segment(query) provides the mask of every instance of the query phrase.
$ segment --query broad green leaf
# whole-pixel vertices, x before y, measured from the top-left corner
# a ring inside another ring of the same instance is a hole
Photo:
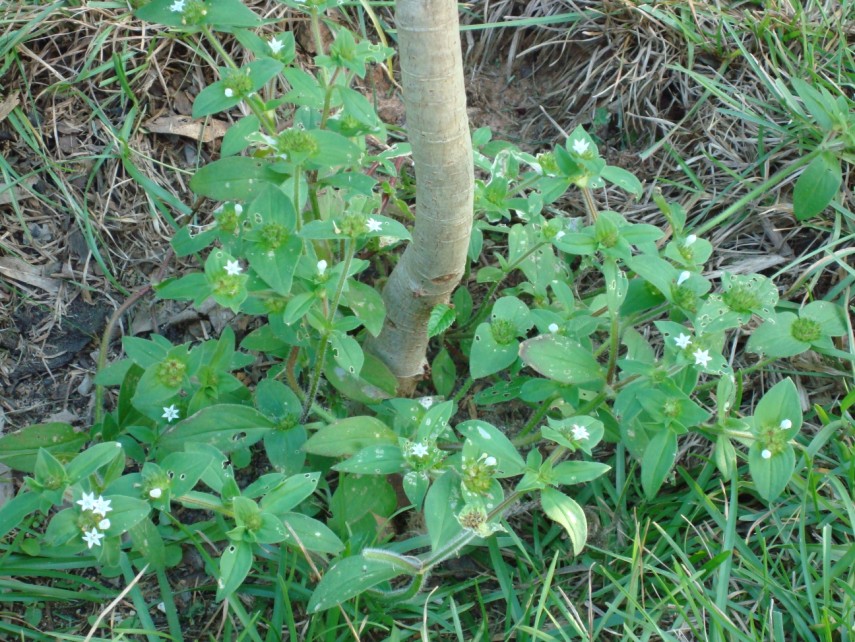
[[[355,597],[368,589],[401,575],[401,570],[385,561],[368,560],[358,555],[345,558],[337,562],[327,571],[314,591],[307,607],[308,612],[315,613],[332,608],[351,598]]]
[[[206,117],[221,111],[225,111],[240,103],[246,97],[241,95],[227,97],[225,93],[226,85],[223,79],[207,86],[196,96],[192,108],[192,117],[198,119]],[[251,92],[257,92],[272,78],[282,70],[283,64],[277,60],[269,58],[263,58],[249,63],[240,71],[247,75],[251,81]]]
[[[439,395],[447,397],[451,395],[457,379],[456,367],[452,358],[446,349],[442,348],[434,359],[431,365],[431,376],[434,387]]]
[[[578,448],[590,456],[592,450],[603,438],[605,429],[602,422],[589,416],[577,416],[561,419],[547,418],[548,425],[542,429],[542,437],[574,450]]]
[[[246,542],[232,542],[227,545],[220,558],[217,586],[216,600],[220,601],[228,597],[238,589],[245,579],[252,567],[253,560],[252,545]]]
[[[0,538],[2,538],[10,531],[18,527],[22,522],[26,516],[37,510],[41,502],[41,498],[39,494],[31,492],[22,491],[16,496],[0,506]]]
[[[637,197],[641,196],[643,192],[642,184],[634,174],[622,168],[614,166],[606,165],[600,173],[600,176],[607,181],[619,187],[625,191]]]
[[[292,510],[313,493],[317,486],[320,477],[320,473],[301,473],[290,477],[277,487],[268,493],[261,499],[260,506],[262,510],[280,516]]]
[[[190,181],[190,186],[197,194],[221,201],[233,200],[246,201],[252,199],[260,193],[267,184],[281,182],[281,177],[271,169],[268,162],[262,159],[246,157],[230,157],[220,159],[206,165],[199,169]]]
[[[328,425],[322,428],[308,439],[304,447],[307,453],[329,457],[339,457],[351,455],[366,447],[387,444],[397,445],[397,435],[380,420],[371,416],[357,416],[343,419]]]
[[[551,474],[551,479],[554,484],[559,485],[570,485],[584,483],[590,481],[599,477],[611,470],[611,466],[596,462],[578,461],[574,460],[561,462],[553,467]]]
[[[602,379],[602,370],[591,352],[569,338],[561,335],[548,334],[524,341],[521,345],[519,350],[520,356],[524,363],[536,371],[545,376],[561,383],[578,385],[594,382]]]
[[[382,361],[370,353],[364,353],[364,363],[359,376],[355,377],[346,372],[329,354],[324,372],[327,379],[337,390],[347,397],[354,400],[367,405],[376,403],[395,396],[397,387],[397,380]]]
[[[796,182],[793,194],[793,204],[795,216],[800,222],[813,217],[822,212],[839,192],[842,181],[842,172],[839,159],[832,152],[823,152],[813,159]]]
[[[795,454],[792,447],[788,444],[784,445],[780,452],[773,454],[759,441],[755,441],[749,448],[748,459],[750,473],[758,492],[762,498],[768,502],[774,501],[786,488],[791,478],[795,468]]]
[[[342,472],[373,475],[385,475],[398,473],[403,469],[404,460],[399,445],[382,444],[364,448],[348,459],[335,465],[333,469]]]
[[[170,481],[170,490],[173,496],[180,496],[193,489],[209,465],[213,464],[213,459],[204,452],[175,452],[169,454],[160,462],[160,466]]]
[[[125,454],[119,442],[105,442],[91,447],[81,453],[76,457],[67,465],[66,469],[70,483],[75,483],[83,478],[87,477],[98,469],[108,464],[118,457],[122,457],[123,462]]]
[[[470,371],[473,379],[481,378],[498,372],[514,363],[517,359],[519,343],[514,337],[509,343],[499,344],[493,336],[492,323],[480,323],[476,329],[473,339],[470,355]]]
[[[479,420],[469,420],[456,425],[457,431],[476,446],[479,451],[495,457],[497,461],[497,468],[495,477],[500,478],[515,476],[521,474],[525,468],[525,463],[522,457],[505,434],[489,423]]]
[[[166,550],[163,539],[158,529],[151,519],[144,519],[130,529],[129,534],[131,538],[133,550],[140,554],[147,564],[151,565],[154,569],[163,569],[166,565]]]
[[[551,488],[546,488],[541,491],[541,503],[545,513],[554,521],[561,525],[569,535],[575,556],[580,554],[587,540],[587,522],[584,512],[577,502],[560,492]]]
[[[174,425],[159,438],[157,446],[162,453],[183,451],[187,442],[202,442],[213,446],[225,453],[254,444],[275,426],[269,419],[252,407],[233,404],[220,404],[204,408],[190,417]]]
[[[250,134],[256,132],[260,129],[260,122],[257,116],[253,114],[249,114],[230,126],[223,138],[220,150],[221,157],[233,156],[249,146],[249,141],[245,138]]]
[[[334,555],[344,550],[344,545],[334,532],[321,522],[300,513],[286,512],[280,515],[285,528],[285,541],[297,545],[301,545],[308,550],[315,552]],[[295,534],[300,543],[294,542]]]
[[[364,355],[361,347],[358,341],[352,337],[342,332],[334,332],[329,335],[330,346],[334,360],[348,374],[355,377],[359,377],[364,361]]]
[[[662,429],[653,436],[645,449],[641,464],[641,479],[646,498],[653,500],[673,467],[676,458],[677,444],[677,435],[669,429]]]
[[[793,438],[799,431],[802,425],[803,418],[798,391],[793,381],[788,377],[778,383],[766,392],[756,406],[752,420],[754,431],[757,436],[763,438],[765,433],[770,432],[783,435],[785,440]]]
[[[385,305],[381,294],[372,286],[350,279],[348,283],[348,287],[343,296],[346,304],[363,324],[370,334],[377,337],[382,329],[386,313]]]
[[[338,486],[330,503],[330,509],[332,516],[328,521],[328,525],[339,537],[346,538],[352,549],[358,549],[376,542],[378,537],[385,534],[389,519],[396,512],[398,505],[396,492],[385,476],[369,475],[354,475],[346,473],[340,473]]]
[[[140,499],[121,495],[104,496],[104,499],[109,500],[112,510],[107,513],[107,517],[110,521],[110,528],[104,532],[109,536],[117,536],[125,533],[148,516],[151,511],[149,503]]]
[[[81,541],[83,533],[78,525],[79,512],[75,509],[66,509],[60,511],[53,516],[50,521],[42,539],[42,543],[49,548],[53,548],[65,545],[75,539]],[[18,525],[13,523],[12,528]]]
[[[12,469],[33,474],[37,455],[40,448],[44,448],[61,461],[70,459],[79,453],[81,449],[88,439],[87,434],[78,432],[69,424],[57,422],[28,426],[17,432],[0,437],[0,461]]]
[[[463,507],[463,503],[459,491],[459,478],[453,470],[449,470],[437,479],[430,487],[425,498],[424,515],[432,550],[436,550],[462,530],[456,516]]]
[[[757,353],[772,358],[784,358],[797,355],[811,348],[810,343],[800,341],[794,337],[792,333],[793,324],[799,318],[791,312],[782,312],[765,321],[752,332],[746,345],[746,350],[753,353]]]

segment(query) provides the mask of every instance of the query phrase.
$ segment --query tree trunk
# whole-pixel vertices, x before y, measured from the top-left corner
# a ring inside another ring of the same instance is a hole
[[[411,143],[416,175],[416,218],[412,242],[406,249],[383,291],[387,315],[381,335],[370,341],[368,348],[382,360],[398,378],[399,394],[410,395],[426,368],[427,323],[432,306],[446,302],[464,274],[473,214],[473,159],[467,112],[457,5],[455,0],[398,0],[396,9],[401,75],[409,139]]]

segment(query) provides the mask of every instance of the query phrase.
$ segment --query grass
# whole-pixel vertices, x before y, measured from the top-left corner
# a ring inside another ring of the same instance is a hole
[[[506,531],[437,574],[424,592],[406,604],[382,604],[369,596],[311,618],[301,610],[312,590],[302,579],[313,573],[302,554],[284,550],[271,556],[239,597],[217,607],[210,579],[197,571],[214,566],[205,543],[189,531],[185,542],[197,561],[167,574],[143,575],[124,557],[120,577],[102,578],[82,560],[35,550],[40,523],[24,523],[0,544],[0,637],[12,640],[164,640],[183,635],[206,640],[434,640],[798,640],[844,642],[855,638],[855,429],[851,415],[855,336],[851,327],[833,360],[790,363],[813,405],[796,475],[784,496],[770,508],[759,502],[743,471],[724,481],[705,450],[686,450],[676,477],[655,501],[645,502],[631,460],[619,446],[605,459],[617,473],[585,487],[577,499],[589,510],[590,544],[577,559],[559,528],[534,509],[510,517]],[[599,134],[617,150],[630,146],[647,171],[675,200],[691,201],[694,229],[733,257],[775,251],[783,258],[771,275],[784,280],[795,303],[814,292],[851,307],[855,230],[851,190],[819,218],[794,224],[789,206],[793,184],[817,147],[834,142],[802,110],[792,91],[792,78],[804,79],[851,104],[855,83],[852,2],[783,3],[760,15],[753,4],[676,3],[605,8],[594,2],[516,5],[507,1],[467,5],[474,45],[469,51],[469,66],[491,72],[497,59],[508,76],[527,64],[548,87],[541,105],[566,130],[606,113]],[[1,211],[0,251],[43,265],[68,258],[62,244],[39,246],[30,225],[48,220],[60,238],[78,233],[87,252],[85,267],[70,274],[70,287],[123,299],[145,280],[180,218],[188,216],[186,178],[205,151],[202,145],[143,136],[146,118],[182,92],[193,92],[192,63],[184,63],[183,43],[142,39],[119,5],[103,3],[103,18],[61,2],[48,5],[4,5],[0,43],[0,85],[19,92],[20,102],[0,123],[14,140],[12,153],[0,156],[1,179],[13,196]],[[516,135],[538,141],[556,134],[529,103]],[[8,286],[5,296],[60,307],[61,299]],[[84,35],[69,51],[51,44],[66,33],[70,16]],[[650,204],[613,202],[643,220],[653,216]],[[56,134],[64,123],[74,132],[75,149],[64,152]],[[380,2],[374,15],[359,13],[361,24],[390,24]],[[31,418],[7,406],[11,424],[21,425]],[[498,26],[514,14],[513,28]],[[840,157],[855,154],[844,144]]]

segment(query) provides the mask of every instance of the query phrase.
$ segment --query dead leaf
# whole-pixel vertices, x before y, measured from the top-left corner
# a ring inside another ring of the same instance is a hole
[[[145,123],[145,127],[152,133],[171,134],[190,138],[205,143],[209,143],[224,136],[229,127],[229,123],[220,120],[210,119],[204,122],[182,115],[156,117]]]
[[[59,289],[61,281],[44,276],[44,271],[42,268],[30,265],[24,261],[13,257],[0,257],[0,274],[5,276],[13,280],[33,286],[55,295]]]
[[[15,91],[9,95],[0,102],[0,123],[4,120],[12,110],[14,110],[19,104],[19,92]]]
[[[0,183],[0,205],[10,204],[14,201],[22,200],[36,197],[31,190],[38,180],[36,177],[29,177],[13,183]]]

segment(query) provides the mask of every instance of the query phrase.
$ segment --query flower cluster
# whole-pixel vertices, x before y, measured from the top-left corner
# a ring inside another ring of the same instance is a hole
[[[83,493],[82,498],[76,502],[87,519],[83,528],[83,540],[90,549],[94,546],[101,546],[101,540],[105,536],[104,532],[110,528],[110,520],[106,517],[107,513],[113,510],[110,505],[112,501],[105,499],[100,495],[96,498],[93,493]]]

